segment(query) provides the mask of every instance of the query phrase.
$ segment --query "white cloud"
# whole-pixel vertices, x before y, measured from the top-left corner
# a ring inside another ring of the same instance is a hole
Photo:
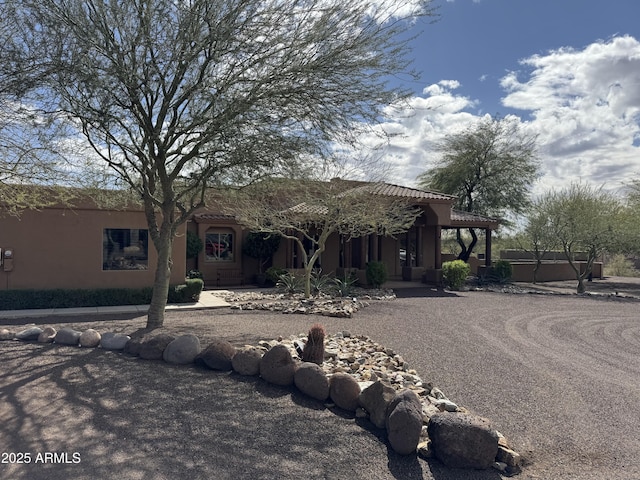
[[[435,165],[437,157],[435,147],[447,134],[461,131],[478,117],[469,111],[476,107],[477,101],[455,93],[461,86],[457,80],[444,80],[423,88],[423,95],[412,97],[406,105],[390,107],[386,110],[386,121],[379,126],[378,131],[390,136],[388,144],[383,149],[381,156],[393,168],[386,180],[391,182],[409,186],[415,185],[417,176],[427,169]],[[380,136],[372,134],[362,139],[363,143],[373,149],[380,147],[381,140]]]
[[[522,129],[537,134],[543,175],[533,192],[540,193],[550,188],[561,188],[573,181],[584,181],[613,190],[620,188],[631,178],[640,174],[640,41],[626,36],[592,44],[580,50],[563,48],[522,60],[523,72],[509,72],[500,82],[506,93],[502,101],[505,106],[531,112],[531,117],[521,121]],[[433,147],[447,135],[457,132],[479,118],[479,101],[460,94],[456,91],[462,87],[457,80],[444,80],[424,88],[422,94],[411,98],[407,109],[386,109],[386,120],[380,127],[392,136],[383,156],[395,168],[388,180],[406,185],[415,185],[416,176],[435,164],[438,154]],[[373,135],[365,139],[365,144],[379,146],[380,138]]]
[[[638,145],[640,138],[640,42],[629,35],[591,44],[582,50],[564,48],[552,51],[545,55],[535,55],[520,62],[529,70],[522,81],[520,72],[511,72],[502,79],[501,84],[508,94],[501,100],[505,106],[533,112],[530,127],[538,133],[546,175],[545,186],[561,187],[572,181],[582,180],[613,189],[619,188],[632,176],[640,174],[640,149]]]

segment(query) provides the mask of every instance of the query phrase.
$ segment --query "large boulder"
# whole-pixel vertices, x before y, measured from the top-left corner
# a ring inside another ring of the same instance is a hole
[[[304,362],[299,365],[294,375],[294,383],[301,392],[317,400],[324,401],[329,397],[329,388],[330,390],[329,380],[324,371],[318,364],[309,362]]]
[[[82,332],[69,328],[65,327],[58,331],[54,339],[55,343],[63,345],[77,346]]]
[[[167,345],[163,353],[163,359],[168,363],[181,365],[185,365],[193,363],[195,359],[201,351],[201,347],[200,342],[197,336],[193,334],[186,334],[176,338]]]
[[[288,386],[293,384],[296,365],[288,348],[285,345],[279,344],[273,347],[264,354],[260,363],[260,374],[264,380],[270,383],[283,386]]]
[[[396,395],[392,401],[388,405],[385,424],[390,445],[395,452],[402,455],[407,455],[415,452],[419,443],[422,426],[422,404],[417,394],[413,390],[405,389]]]
[[[123,350],[128,341],[132,338],[125,334],[110,332],[106,332],[101,336],[100,345],[102,349],[109,350]]]
[[[388,384],[381,381],[377,381],[363,390],[359,396],[359,403],[369,414],[370,421],[378,428],[386,428],[385,421],[386,423],[387,408],[396,395],[396,390]]]
[[[52,343],[54,340],[57,333],[57,330],[53,327],[48,326],[44,328],[42,332],[39,334],[38,339],[37,339],[39,343]]]
[[[144,336],[140,344],[139,354],[140,358],[148,360],[158,360],[163,359],[164,351],[167,347],[175,338],[174,336],[164,333],[159,333],[159,334]],[[129,343],[133,342],[133,338]]]
[[[259,348],[251,346],[246,347],[238,350],[231,360],[233,370],[241,375],[258,375],[260,372],[260,366],[263,354],[263,350]]]
[[[237,349],[232,344],[224,340],[218,339],[214,341],[195,358],[195,363],[202,365],[215,370],[228,371],[232,370],[232,358],[236,355]]]
[[[330,379],[330,398],[337,406],[345,410],[354,411],[359,407],[359,396],[361,392],[360,386],[355,378],[347,373],[340,372],[332,375]]]
[[[101,338],[100,333],[93,329],[89,329],[81,333],[79,339],[79,343],[81,347],[92,348],[96,347],[100,344]]]
[[[498,452],[498,443],[499,435],[497,431],[492,429],[488,420],[471,414],[463,413],[452,413],[445,412],[434,414],[430,419],[428,426],[428,432],[435,455],[446,466],[458,468],[486,469],[492,466]]]
[[[37,340],[40,334],[43,330],[39,327],[30,327],[19,332],[15,336],[16,339],[24,341],[33,341]]]

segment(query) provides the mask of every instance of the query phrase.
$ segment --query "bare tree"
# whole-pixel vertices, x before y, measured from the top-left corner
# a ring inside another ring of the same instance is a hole
[[[309,297],[311,292],[310,279],[317,261],[325,250],[327,241],[332,234],[342,235],[347,240],[372,234],[392,236],[405,232],[412,226],[421,211],[404,201],[396,200],[380,195],[378,183],[365,183],[349,188],[350,182],[319,182],[315,181],[286,186],[279,182],[263,182],[241,191],[228,210],[236,215],[239,223],[252,230],[280,236],[295,241],[301,256],[305,274],[305,296]],[[309,250],[305,244],[313,246]]]
[[[529,204],[529,192],[538,170],[536,158],[536,137],[525,133],[513,118],[496,118],[487,116],[461,133],[447,136],[438,148],[442,155],[440,165],[426,171],[418,177],[419,183],[422,187],[458,196],[457,208],[461,210],[497,218],[503,223],[507,222],[506,215],[523,213]],[[477,242],[477,236],[474,229],[468,229],[472,239],[468,246],[457,229],[457,240],[461,249],[459,258],[467,261]]]
[[[388,76],[408,71],[407,39],[401,37],[414,17],[430,14],[429,0],[359,0],[351,3],[335,0],[174,0],[6,0],[6,14],[18,28],[18,34],[7,43],[1,67],[14,82],[14,90],[44,115],[60,115],[83,136],[103,161],[141,198],[158,260],[147,326],[151,328],[163,325],[171,264],[172,242],[179,227],[205,202],[207,188],[212,185],[244,183],[261,175],[297,172],[302,156],[320,159],[330,152],[333,141],[356,142],[359,128],[377,121],[384,106],[404,99],[409,91],[388,86]]]

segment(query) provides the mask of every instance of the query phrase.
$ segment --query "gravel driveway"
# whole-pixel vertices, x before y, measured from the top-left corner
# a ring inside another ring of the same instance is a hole
[[[161,479],[165,478],[268,479],[499,479],[497,472],[447,470],[437,462],[398,456],[384,443],[384,434],[363,421],[305,398],[293,389],[274,388],[257,379],[145,361],[112,352],[0,341],[0,444],[4,453],[30,453],[30,464],[0,463],[0,478],[22,479],[67,478]],[[521,479],[640,479],[640,302],[562,296],[514,295],[480,292],[451,294],[420,289],[400,291],[398,300],[375,303],[348,319],[223,310],[170,313],[164,324],[174,333],[196,333],[203,341],[221,335],[240,345],[306,331],[312,322],[321,321],[330,333],[346,329],[355,334],[365,334],[400,353],[424,380],[433,382],[454,401],[491,420],[527,461]],[[132,332],[144,325],[145,318],[107,317],[82,319],[58,318],[30,320],[40,324]],[[67,453],[66,464],[60,454],[54,463],[43,463],[45,452]]]

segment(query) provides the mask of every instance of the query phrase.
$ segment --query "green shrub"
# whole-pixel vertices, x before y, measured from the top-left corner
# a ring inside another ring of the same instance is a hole
[[[186,242],[186,258],[196,258],[203,249],[204,245],[202,239],[195,233],[191,231],[187,231]]]
[[[511,278],[513,272],[511,263],[505,260],[497,260],[492,267],[492,272],[496,279],[498,283],[504,283],[508,282]]]
[[[384,263],[372,261],[366,264],[366,277],[368,284],[369,284],[376,288],[379,288],[387,281],[388,277],[386,267]]]
[[[259,273],[262,273],[264,267],[279,248],[281,242],[281,238],[279,235],[260,232],[250,232],[246,238],[243,247],[243,253],[248,256],[258,260],[259,268]]]
[[[189,279],[203,279],[203,274],[198,270],[193,269],[188,272],[186,278]]]
[[[443,278],[447,285],[452,290],[459,290],[465,282],[470,273],[470,266],[465,262],[461,260],[453,260],[455,261],[445,262],[442,265],[442,270]]]
[[[279,268],[275,267],[271,267],[266,270],[267,279],[275,285],[276,285],[281,276],[286,274],[288,273],[286,269]]]

